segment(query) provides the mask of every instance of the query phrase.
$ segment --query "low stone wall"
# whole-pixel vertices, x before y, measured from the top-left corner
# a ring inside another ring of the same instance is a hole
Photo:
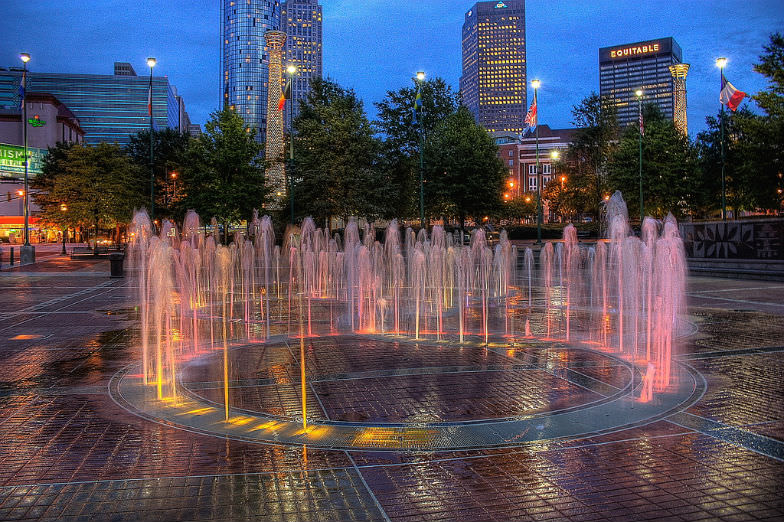
[[[681,235],[683,239],[687,257],[691,259],[759,259],[784,260],[784,219],[780,218],[764,219],[702,222],[694,223],[683,223],[679,225]]]

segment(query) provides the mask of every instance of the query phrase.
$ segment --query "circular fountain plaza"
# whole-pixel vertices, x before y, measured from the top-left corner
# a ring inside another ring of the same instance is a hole
[[[480,229],[473,234],[469,245],[462,245],[437,225],[430,234],[401,231],[394,221],[382,234],[350,223],[342,236],[316,228],[311,219],[277,245],[270,218],[254,219],[247,236],[237,235],[229,246],[216,245],[217,228],[205,235],[195,214],[189,213],[181,230],[166,222],[156,237],[144,212],[135,215],[130,255],[141,319],[141,361],[114,375],[110,387],[113,399],[127,410],[153,421],[200,433],[241,440],[345,449],[429,451],[507,446],[618,430],[656,421],[698,400],[705,388],[702,376],[675,358],[679,340],[692,330],[681,318],[684,305],[685,260],[675,221],[645,220],[640,238],[632,236],[622,198],[617,193],[607,207],[608,239],[589,246],[578,244],[574,227],[566,227],[563,242],[545,244],[538,253],[517,250],[502,233],[498,244],[489,245]]]

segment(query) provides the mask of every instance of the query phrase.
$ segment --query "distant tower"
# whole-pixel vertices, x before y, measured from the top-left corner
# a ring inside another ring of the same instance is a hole
[[[322,7],[317,0],[287,0],[281,6],[281,30],[287,33],[286,44],[284,50],[285,59],[284,66],[294,65],[297,71],[293,78],[290,107],[286,109],[286,128],[290,130],[291,120],[299,114],[299,103],[305,99],[310,91],[310,87],[312,79],[322,77]]]
[[[221,88],[219,109],[228,104],[242,118],[247,126],[257,130],[256,140],[263,143],[266,124],[268,60],[264,36],[265,32],[280,28],[280,6],[278,0],[220,0],[221,10]]]
[[[265,32],[266,43],[269,55],[266,130],[266,142],[265,157],[270,165],[268,171],[268,182],[272,192],[272,201],[271,208],[280,210],[286,191],[286,185],[284,161],[283,122],[283,113],[277,108],[282,92],[282,53],[286,38],[286,33],[274,30]]]
[[[477,122],[490,132],[503,131],[519,134],[523,132],[526,110],[527,82],[525,16],[525,0],[494,0],[477,2],[466,14],[462,30],[462,74],[460,78],[460,88],[463,104],[471,111]]]
[[[684,63],[669,65],[670,72],[675,81],[674,92],[673,96],[674,100],[673,121],[677,129],[685,135],[688,134],[687,115],[687,105],[686,78],[690,65]]]

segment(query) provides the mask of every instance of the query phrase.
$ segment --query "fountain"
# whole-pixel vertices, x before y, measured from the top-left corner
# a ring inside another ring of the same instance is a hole
[[[545,342],[585,346],[628,362],[638,373],[635,401],[646,403],[676,387],[678,372],[672,371],[685,295],[685,259],[675,220],[670,216],[662,223],[646,218],[639,239],[631,234],[624,200],[617,192],[606,205],[608,239],[587,247],[578,242],[575,226],[566,226],[563,241],[543,245],[537,257],[530,247],[520,254],[504,232],[492,248],[481,228],[473,232],[468,247],[438,225],[431,231],[401,230],[396,220],[387,225],[384,243],[377,241],[374,228],[350,220],[342,236],[317,227],[311,218],[285,233],[282,247],[277,247],[271,219],[254,214],[246,233],[237,232],[228,247],[217,243],[217,227],[208,235],[194,212],[189,212],[179,233],[175,225],[165,221],[157,237],[144,210],[136,213],[131,226],[129,256],[140,320],[142,385],[153,388],[156,400],[177,402],[180,398],[178,376],[184,366],[202,360],[219,367],[222,395],[218,400],[226,423],[232,420],[231,395],[238,368],[232,366],[232,349],[298,339],[303,427],[308,428],[305,339],[339,335],[357,335],[449,346],[488,346],[493,343]]]

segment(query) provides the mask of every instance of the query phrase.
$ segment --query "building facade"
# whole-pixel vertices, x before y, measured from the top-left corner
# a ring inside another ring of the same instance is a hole
[[[460,87],[463,103],[473,114],[477,122],[491,132],[507,131],[520,134],[523,130],[526,107],[527,86],[525,16],[525,0],[501,0],[477,3],[466,13],[462,31],[462,74],[460,80]]]
[[[529,193],[534,197],[538,187],[538,180],[536,172],[537,158],[537,145],[535,133],[526,133],[521,138],[512,133],[497,133],[494,137],[499,149],[498,155],[508,170],[508,175],[505,191],[505,199],[513,199]],[[541,170],[542,190],[554,179],[565,184],[569,182],[567,178],[558,172],[558,166],[564,158],[567,149],[572,142],[577,129],[572,128],[562,129],[552,129],[547,125],[539,124],[539,166]],[[557,217],[550,215],[546,199],[543,203],[545,223],[553,220]],[[559,158],[553,158],[553,151],[557,151]]]
[[[23,110],[18,106],[14,108],[0,109],[0,241],[5,242],[18,243],[22,242],[24,228],[24,149]],[[42,164],[49,147],[53,147],[58,143],[80,143],[84,141],[85,133],[75,115],[52,94],[32,92],[28,91],[26,96],[27,114],[27,133],[28,153],[30,160],[28,167],[28,176],[32,178],[41,173]],[[30,197],[30,207],[31,243],[47,239],[47,231],[40,229],[38,218],[34,215],[39,209]]]
[[[73,74],[28,72],[27,90],[50,94],[69,109],[78,119],[85,134],[85,143],[92,144],[104,142],[125,145],[130,142],[130,137],[140,131],[149,129],[150,122],[148,111],[149,76],[134,76],[130,70],[120,68],[121,74],[113,75]],[[152,100],[154,125],[159,129],[168,128],[187,129],[188,117],[182,100],[178,98],[176,88],[170,84],[167,77],[153,77]],[[0,108],[7,109],[20,106],[19,89],[22,73],[19,68],[0,69]]]
[[[599,52],[600,84],[600,94],[603,99],[611,102],[616,106],[618,113],[618,123],[622,127],[638,122],[639,118],[638,100],[635,91],[643,90],[642,104],[656,104],[667,118],[674,118],[676,89],[675,79],[670,70],[670,66],[682,63],[682,52],[680,47],[672,37],[601,48]]]
[[[280,29],[280,2],[276,0],[221,0],[221,32],[222,42],[221,65],[221,106],[227,105],[236,111],[249,127],[257,130],[256,138],[261,142],[265,140],[267,107],[269,56],[264,36],[267,31]]]
[[[297,70],[292,80],[290,105],[286,112],[286,128],[291,129],[291,122],[299,113],[299,103],[307,97],[313,79],[322,77],[323,62],[322,57],[322,7],[317,0],[287,0],[281,7],[282,30],[287,36],[284,51],[284,69],[290,65],[294,65]]]

